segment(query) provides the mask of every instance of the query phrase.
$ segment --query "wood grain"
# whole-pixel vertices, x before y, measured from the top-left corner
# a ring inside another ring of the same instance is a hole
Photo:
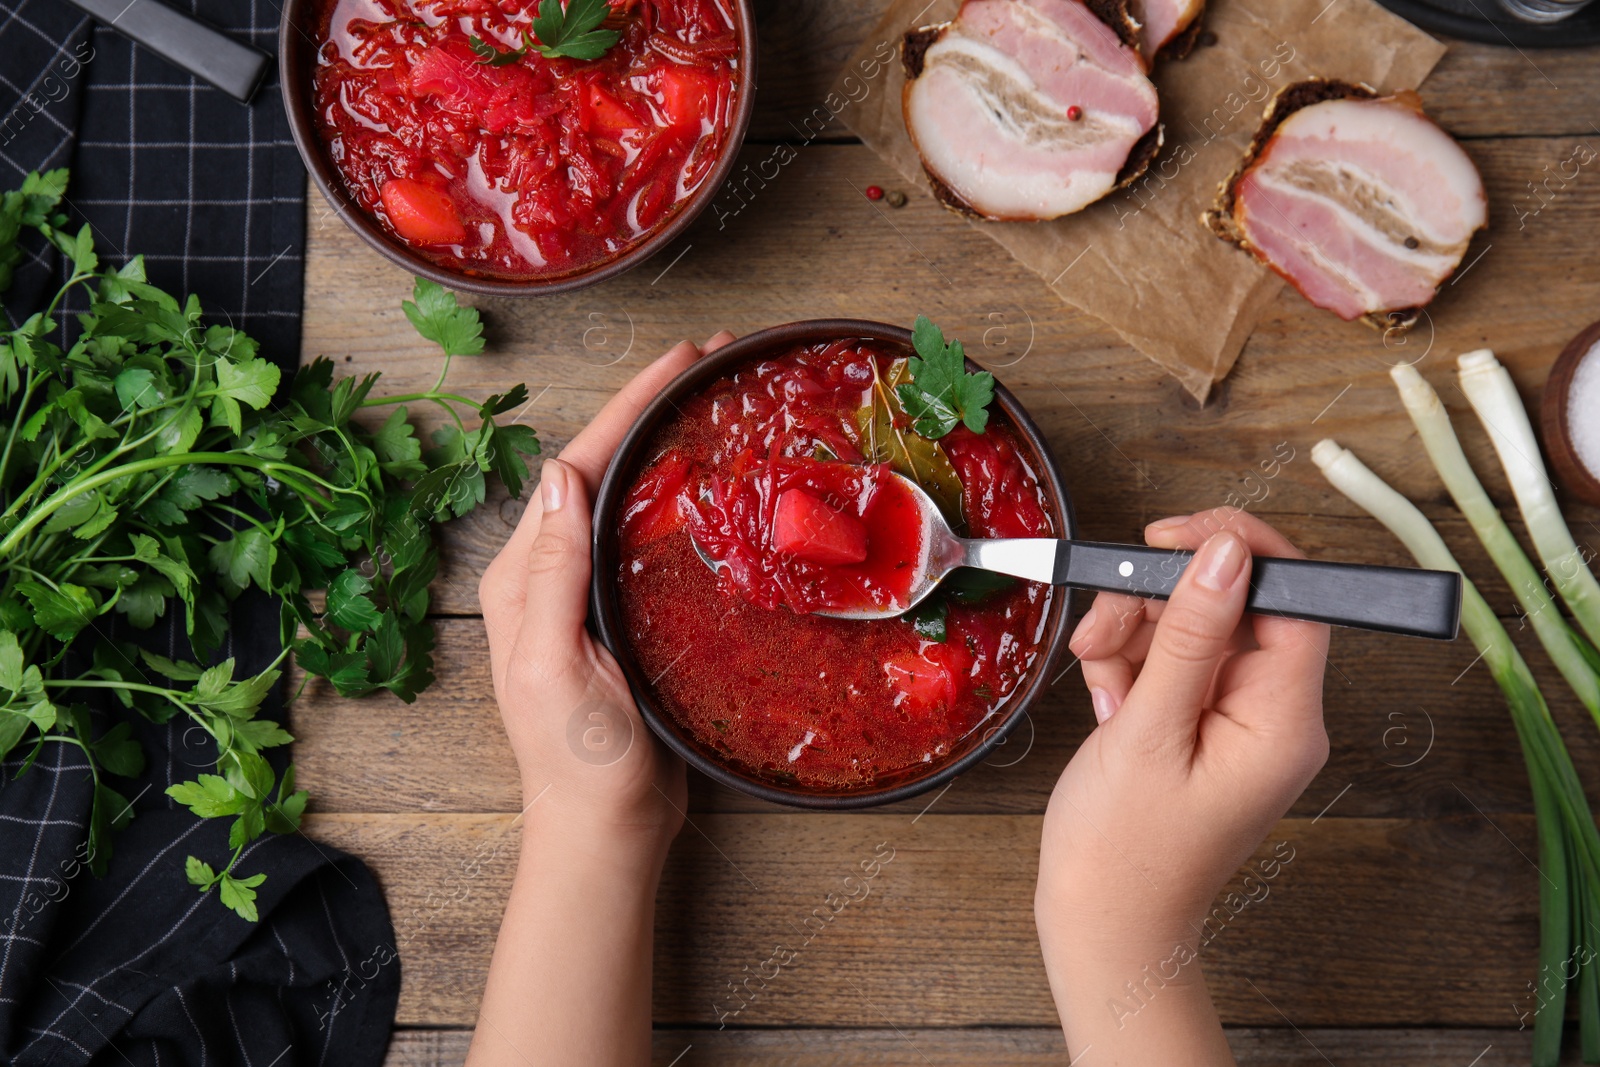
[[[1600,99],[1592,52],[1575,49],[1537,49],[1524,51],[1463,41],[1449,41],[1450,50],[1421,88],[1426,105],[1437,120],[1458,137],[1509,135],[1595,135],[1583,117],[1596,114]],[[859,42],[881,17],[885,2],[854,3],[847,0],[810,0],[796,3],[758,5],[757,19],[759,91],[749,136],[753,141],[798,143],[827,113],[823,103],[837,74]],[[849,133],[836,121],[824,127],[824,137],[846,137]]]
[[[1061,1034],[1055,1028],[905,1029],[659,1030],[654,1034],[653,1067],[965,1067],[972,1064],[1004,1064],[1010,1067],[1059,1067],[1068,1060]],[[1298,1031],[1282,1028],[1229,1028],[1227,1037],[1240,1067],[1323,1067],[1329,1063],[1352,1067],[1523,1067],[1531,1053],[1531,1033],[1490,1029],[1456,1030],[1411,1029],[1359,1030],[1309,1028]],[[384,1067],[462,1067],[472,1032],[459,1030],[401,1030],[392,1039]],[[1579,1064],[1575,1048],[1561,1063]]]
[[[1055,1025],[1031,914],[1040,820],[1033,816],[943,814],[937,807],[927,815],[707,814],[695,816],[674,845],[658,900],[654,1018],[665,1025],[811,1027]],[[1535,973],[1537,885],[1531,817],[1474,815],[1424,820],[1330,818],[1283,820],[1257,854],[1289,857],[1275,877],[1251,890],[1257,900],[1215,921],[1216,935],[1201,956],[1220,1012],[1230,1024],[1307,1026],[1518,1025],[1516,1007]],[[409,1026],[460,1026],[472,1023],[518,848],[512,815],[316,815],[307,825],[312,838],[363,856],[383,882],[394,918],[404,975],[398,1023]],[[778,945],[797,953],[768,983],[753,977],[742,1002],[730,988],[763,971]],[[863,879],[862,862],[888,855],[873,879]]]
[[[1243,499],[1314,557],[1378,563],[1410,562],[1389,536],[1325,486],[1308,457],[1320,436],[1337,436],[1424,509],[1503,616],[1515,607],[1422,456],[1385,373],[1392,362],[1414,360],[1439,385],[1476,467],[1509,517],[1512,500],[1488,444],[1450,380],[1454,354],[1484,344],[1497,349],[1532,402],[1556,351],[1600,309],[1600,277],[1590,245],[1600,217],[1600,179],[1550,180],[1578,144],[1600,141],[1587,117],[1600,112],[1596,52],[1454,45],[1422,89],[1430,113],[1467,143],[1489,186],[1493,225],[1404,345],[1315,310],[1287,291],[1270,307],[1229,378],[1204,410],[1101,324],[1060,305],[1037,278],[914,189],[904,209],[874,209],[856,190],[896,178],[834,120],[812,137],[828,85],[884,3],[806,0],[759,5],[760,93],[743,161],[756,170],[786,143],[795,157],[739,199],[726,197],[670,249],[631,274],[577,294],[540,300],[483,300],[490,354],[456,363],[451,386],[477,396],[526,380],[536,398],[519,416],[557,450],[650,358],[677,340],[834,314],[903,322],[927,312],[1000,376],[1038,418],[1066,472],[1082,536],[1131,541],[1150,519]],[[926,801],[849,817],[780,812],[699,781],[660,896],[656,970],[657,1065],[1064,1063],[1032,927],[1031,900],[1040,818],[1050,786],[1091,722],[1075,671],[1067,673],[996,762],[965,775],[922,816]],[[1530,1044],[1516,1017],[1535,967],[1537,889],[1527,785],[1501,698],[1465,643],[1448,646],[1339,633],[1326,688],[1331,763],[1268,841],[1291,841],[1296,855],[1264,899],[1241,910],[1206,951],[1207,972],[1240,1064],[1506,1065],[1526,1062]],[[391,1046],[390,1066],[461,1064],[518,844],[510,819],[522,802],[487,678],[479,620],[440,618],[439,681],[417,704],[341,700],[314,685],[293,712],[301,777],[315,795],[309,833],[368,860],[385,884],[403,951],[402,1026]],[[305,354],[330,354],[345,372],[383,371],[387,391],[426,388],[439,365],[398,311],[411,279],[367,251],[313,194],[308,229]],[[446,552],[433,609],[445,616],[474,616],[477,578],[516,522],[521,505],[500,497],[443,533]],[[801,940],[807,918],[882,841],[897,851],[864,899],[840,912],[762,994],[715,1030],[730,991],[780,943]],[[1587,781],[1600,781],[1600,737],[1521,632]],[[1600,547],[1600,509],[1569,509],[1578,541]],[[1268,479],[1260,467],[1285,445],[1295,456]]]
[[[1332,751],[1328,766],[1292,810],[1295,815],[1314,816],[1347,787],[1335,810],[1342,816],[1409,818],[1466,816],[1475,812],[1532,812],[1527,781],[1503,698],[1467,641],[1445,645],[1339,630],[1330,654],[1325,711]],[[524,801],[493,697],[481,622],[475,619],[437,619],[436,684],[410,706],[384,695],[358,700],[341,699],[317,681],[293,716],[299,782],[313,793],[313,810],[338,812],[473,813],[519,811]],[[941,812],[1042,814],[1057,776],[1094,723],[1078,671],[1070,670],[992,760],[960,778],[940,801]],[[1600,734],[1527,635],[1518,635],[1564,727],[1573,757],[1591,782],[1600,777]],[[691,810],[720,812],[781,810],[693,776]],[[923,796],[899,805],[914,814],[932,798]]]
[[[889,177],[860,145],[815,145],[806,150],[722,229],[705,217],[677,247],[630,275],[576,294],[533,302],[485,301],[491,354],[455,363],[452,387],[477,396],[526,380],[536,399],[519,417],[538,429],[553,452],[588,422],[603,402],[651,357],[685,335],[700,341],[724,326],[741,333],[797,318],[844,314],[902,323],[925,311],[957,335],[1013,389],[1039,421],[1066,472],[1082,534],[1096,539],[1131,540],[1153,519],[1244,499],[1317,555],[1380,562],[1403,561],[1394,541],[1325,484],[1309,460],[1310,446],[1327,434],[1342,440],[1443,524],[1469,565],[1483,561],[1420,450],[1386,373],[1394,361],[1415,359],[1442,391],[1470,455],[1496,499],[1512,514],[1511,497],[1485,436],[1453,383],[1453,356],[1485,343],[1497,349],[1532,402],[1555,354],[1600,308],[1600,276],[1589,269],[1588,236],[1600,222],[1600,181],[1577,182],[1521,223],[1511,210],[1536,161],[1565,159],[1568,140],[1528,138],[1476,142],[1469,147],[1486,173],[1496,214],[1478,260],[1435,302],[1428,319],[1402,343],[1312,309],[1290,290],[1275,301],[1212,403],[1198,411],[1172,380],[1094,321],[1061,306],[1036,278],[920,194],[891,217],[859,197],[854,188]],[[438,363],[398,311],[409,279],[370,253],[332,216],[312,221],[308,287],[327,295],[307,306],[305,351],[334,354],[348,372],[384,371],[384,388],[407,392],[430,384]],[[520,505],[499,499],[447,532],[452,551],[436,588],[439,611],[476,611],[476,577],[508,533]],[[1600,545],[1600,509],[1573,507],[1579,539]],[[1295,457],[1263,478],[1276,453]]]

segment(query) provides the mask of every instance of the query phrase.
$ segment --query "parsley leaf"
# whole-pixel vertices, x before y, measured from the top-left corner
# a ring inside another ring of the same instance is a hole
[[[246,362],[219,361],[215,367],[217,374],[219,391],[231,398],[258,410],[267,407],[280,381],[280,371],[276,365],[265,360],[253,359]]]
[[[404,301],[401,308],[420,335],[438,344],[447,356],[481,354],[484,346],[480,316],[477,309],[460,305],[457,298],[437,283],[418,277],[415,281],[412,301]]]
[[[372,582],[357,570],[352,568],[341,572],[328,587],[327,600],[327,615],[338,625],[348,630],[360,632],[372,630],[380,622],[380,613],[370,598],[366,595],[372,588]]]
[[[947,641],[947,631],[946,624],[949,607],[948,602],[942,597],[936,594],[905,616],[911,623],[915,632],[924,639],[942,643]]]
[[[165,615],[167,599],[176,594],[173,584],[160,574],[145,574],[123,588],[116,604],[116,610],[128,617],[130,623],[137,629],[150,629],[157,619]]]
[[[248,922],[258,922],[255,887],[260,885],[265,879],[265,874],[258,874],[241,880],[229,873],[225,872],[220,877],[220,887],[219,891],[221,902]]]
[[[248,799],[224,778],[216,775],[202,774],[194,780],[175,784],[166,790],[168,796],[189,808],[195,814],[203,818],[216,817],[237,814],[248,803]]]
[[[538,40],[538,51],[546,58],[566,57],[583,60],[596,60],[619,41],[621,35],[615,31],[598,29],[612,11],[607,0],[571,0],[564,11],[560,0],[542,0],[533,23],[533,31]]]
[[[914,420],[913,427],[918,434],[933,439],[945,436],[959,423],[964,423],[973,433],[982,433],[987,425],[988,407],[993,398],[994,378],[989,372],[967,373],[963,346],[959,340],[946,343],[942,332],[926,316],[917,316],[912,341],[918,355],[908,359],[913,381],[899,385],[896,392],[907,414]]]
[[[255,526],[250,526],[234,533],[232,537],[213,545],[208,554],[208,560],[216,569],[225,586],[236,595],[253,583],[264,590],[271,590],[270,569],[278,550],[266,532]]]
[[[30,580],[17,583],[16,589],[27,599],[33,610],[34,621],[39,628],[62,641],[68,641],[91,622],[98,612],[98,602],[88,589],[72,583],[61,583],[55,588]]]
[[[132,738],[132,727],[127,721],[116,724],[91,746],[94,757],[102,768],[122,777],[132,777],[141,773],[145,764],[144,754],[138,742]]]
[[[407,418],[408,412],[404,405],[398,407],[373,435],[373,448],[379,459],[383,471],[391,476],[415,479],[427,473],[428,467],[421,462],[421,444]]]
[[[209,888],[216,880],[216,874],[209,864],[206,863],[191,855],[186,857],[185,865],[186,877],[190,884],[202,887],[202,891]]]
[[[996,572],[967,567],[958,567],[943,582],[941,588],[944,594],[959,603],[977,603],[997,592],[1010,588],[1016,584],[1017,579]]]
[[[41,308],[86,307],[67,321],[17,308],[0,321],[0,410],[13,430],[0,466],[0,583],[12,594],[0,599],[0,759],[16,753],[25,774],[50,741],[73,741],[90,762],[95,782],[82,856],[97,875],[107,870],[114,832],[134,818],[133,805],[105,782],[138,772],[145,758],[131,727],[132,715],[160,724],[183,715],[215,744],[215,772],[172,785],[170,794],[198,817],[228,819],[230,856],[187,859],[186,878],[248,921],[257,918],[256,890],[265,877],[236,869],[246,847],[264,833],[293,833],[307,804],[288,767],[280,778],[262,753],[293,741],[288,731],[260,710],[278,682],[290,651],[254,674],[237,678],[234,660],[212,661],[228,634],[231,602],[253,586],[279,601],[281,631],[305,675],[324,677],[346,697],[384,690],[409,703],[434,680],[429,587],[440,567],[433,521],[466,514],[485,499],[492,478],[519,493],[540,443],[531,428],[495,422],[528,401],[524,385],[480,401],[442,390],[451,359],[484,351],[481,316],[441,287],[419,279],[403,310],[419,332],[444,352],[439,378],[428,391],[390,399],[373,393],[379,374],[337,377],[331,359],[311,359],[282,391],[278,366],[242,331],[204,321],[198,299],[171,295],[149,283],[137,255],[118,269],[101,264],[89,228],[71,228],[60,210],[68,173],[56,170],[0,194],[0,291],[26,256],[23,237],[59,251],[72,266],[63,285]],[[111,636],[102,616],[116,612],[141,629],[172,613],[182,604],[188,652],[173,659]],[[424,453],[411,415],[417,402],[448,409],[441,459]],[[581,38],[593,5],[582,0],[570,16],[556,5],[560,38]],[[97,704],[61,703],[76,687]],[[326,590],[326,611],[311,608],[314,591]]]

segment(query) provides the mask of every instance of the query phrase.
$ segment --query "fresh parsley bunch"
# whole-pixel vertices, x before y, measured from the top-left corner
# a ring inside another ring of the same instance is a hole
[[[25,748],[24,773],[48,744],[74,744],[86,754],[96,783],[86,850],[90,869],[102,874],[110,855],[110,833],[132,818],[132,805],[106,779],[139,775],[145,761],[127,717],[162,723],[183,715],[216,742],[216,770],[167,791],[201,818],[231,818],[230,854],[218,867],[190,855],[188,880],[248,920],[256,920],[255,891],[266,876],[235,873],[244,846],[264,833],[296,831],[308,794],[295,788],[292,764],[280,778],[262,753],[293,740],[276,724],[256,716],[291,648],[306,675],[324,677],[344,696],[387,690],[409,703],[432,679],[428,586],[438,567],[433,524],[468,513],[484,500],[491,475],[518,496],[540,445],[532,429],[496,419],[527,401],[524,385],[481,402],[442,391],[451,358],[483,351],[480,317],[438,286],[420,279],[403,309],[421,335],[439,345],[446,359],[431,390],[402,396],[373,396],[379,375],[335,378],[333,362],[319,357],[280,389],[280,372],[242,331],[204,322],[197,299],[180,300],[148,283],[139,257],[116,269],[100,265],[88,226],[71,233],[59,208],[69,176],[62,170],[28,176],[21,189],[0,195],[0,293],[24,255],[18,241],[27,230],[42,234],[72,266],[50,305],[0,337],[0,756]],[[234,660],[213,661],[228,627],[229,603],[253,586],[280,600],[284,653],[260,674],[236,679]],[[147,628],[180,610],[192,657],[171,658],[110,635],[109,616],[118,615],[135,631]],[[451,416],[426,459],[405,405],[435,403]],[[75,288],[89,301],[65,350],[56,312]],[[326,590],[320,612],[307,594]]]

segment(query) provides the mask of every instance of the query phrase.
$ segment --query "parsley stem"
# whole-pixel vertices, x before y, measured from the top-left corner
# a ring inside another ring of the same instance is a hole
[[[37,490],[43,486],[68,459],[91,443],[90,439],[85,438],[79,440],[65,451],[58,450],[54,459],[42,467],[37,477],[21,495],[9,505],[3,515],[8,516],[30,499]],[[136,449],[175,423],[184,414],[181,408],[165,422],[151,430],[141,437],[130,442],[126,438],[80,474],[93,474],[126,453]],[[181,404],[186,407],[194,397],[194,386],[192,382],[189,392],[183,397],[143,410],[147,412],[159,410],[172,404]],[[134,412],[128,412],[109,425],[116,426],[134,417]]]
[[[452,401],[473,408],[480,407],[479,403],[456,394],[430,391],[426,392],[369,398],[362,400],[359,407],[370,407],[424,401]]]
[[[233,515],[238,518],[242,519],[252,525],[270,540],[276,540],[270,528],[257,519],[242,510],[223,503],[218,502],[211,505],[216,509]]]
[[[303,671],[301,682],[293,694],[284,701],[284,706],[286,710],[290,707],[299,699],[314,676],[308,671]],[[292,642],[285,642],[286,646]]]
[[[92,543],[85,546],[79,555],[73,556],[63,561],[55,568],[54,573],[57,578],[64,581],[73,576],[88,560],[95,559],[94,554],[111,535],[109,529],[95,538]],[[125,557],[130,560],[137,557]]]
[[[215,739],[216,733],[209,722],[191,705],[181,699],[181,695],[173,690],[144,683],[80,678],[59,679],[45,678],[42,683],[46,688],[70,689],[74,688],[117,689],[133,692],[140,692],[160,696],[170,701],[184,711],[208,732]]]
[[[122,562],[133,562],[140,561],[140,557],[130,554],[115,556],[102,556],[86,555],[75,557],[69,561],[76,565],[113,563]]]
[[[9,429],[3,453],[0,453],[0,487],[4,487],[8,482],[7,473],[10,458],[19,429],[24,422],[29,402],[40,379],[36,378],[33,369],[28,367],[26,383],[21,400],[16,409],[15,416]]]
[[[31,575],[50,587],[51,590],[59,592],[59,585],[46,575],[32,568],[20,564],[16,564],[14,570]]]
[[[142,496],[130,507],[125,506],[127,513],[136,515],[141,513],[144,506],[168,484],[176,474],[176,470],[171,470],[161,477],[155,480]],[[152,533],[156,532],[146,525],[146,529]]]
[[[456,394],[437,392],[437,382],[435,389],[425,393],[416,393],[365,399],[361,402],[360,407],[371,407],[425,401],[431,401],[444,410],[454,421],[458,429],[465,433],[465,427],[459,414],[450,402],[462,404],[475,409],[479,407],[478,403]]]
[[[196,452],[158,456],[99,471],[63,487],[27,515],[0,543],[0,559],[8,559],[23,539],[58,509],[76,497],[114,481],[169,467],[190,464],[210,464],[240,466],[256,470],[289,486],[304,496],[314,496],[316,490],[298,480],[302,475],[332,491],[367,496],[358,490],[334,486],[310,472],[289,464],[263,460],[253,456],[223,452]]]
[[[44,678],[41,683],[47,688],[83,688],[122,689],[158,695],[169,698],[175,698],[180,695],[174,690],[144,683],[82,678],[70,678],[64,679]]]
[[[141,692],[163,697],[184,712],[208,733],[219,745],[219,762],[223,757],[220,739],[212,721],[193,705],[182,699],[182,694],[174,690],[144,683],[81,678],[61,679],[45,678],[42,684],[48,688],[66,689],[79,688],[123,690],[130,692]]]
[[[42,317],[47,320],[52,318],[59,304],[73,287],[94,277],[92,273],[75,272],[58,290]]]

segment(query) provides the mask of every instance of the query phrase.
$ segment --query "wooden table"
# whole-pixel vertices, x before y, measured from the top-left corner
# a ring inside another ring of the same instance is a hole
[[[537,399],[526,416],[552,452],[581,428],[610,394],[671,342],[823,315],[905,322],[927,312],[998,373],[1037,417],[1066,469],[1086,537],[1133,539],[1149,519],[1221,504],[1235,493],[1316,557],[1409,564],[1399,545],[1324,484],[1308,455],[1320,436],[1341,438],[1432,516],[1498,611],[1513,617],[1514,605],[1419,452],[1385,371],[1430,342],[1425,331],[1400,351],[1285,292],[1269,309],[1230,376],[1204,410],[1100,323],[1069,310],[988,240],[916,191],[888,225],[856,189],[905,184],[835,122],[731,219],[704,218],[675,245],[630,275],[575,295],[535,301],[485,301],[489,354],[458,361],[451,384],[468,394],[527,380]],[[999,757],[936,797],[867,813],[828,815],[779,810],[693,780],[691,820],[675,844],[660,897],[656,968],[656,1060],[663,1065],[1064,1063],[1030,911],[1041,816],[1053,781],[1094,721],[1076,672],[1067,673]],[[1263,847],[1287,840],[1295,854],[1263,898],[1233,916],[1205,954],[1205,969],[1241,1063],[1499,1066],[1526,1062],[1529,1032],[1518,1030],[1536,968],[1537,870],[1528,782],[1502,699],[1471,648],[1338,632],[1326,683],[1330,762]],[[390,1064],[457,1064],[463,1059],[517,849],[518,784],[492,697],[475,589],[478,574],[509,532],[521,505],[501,498],[452,528],[435,598],[439,681],[415,703],[342,700],[315,686],[293,712],[299,770],[314,797],[310,833],[366,859],[384,883],[400,940],[404,980]],[[1531,402],[1560,346],[1600,312],[1600,167],[1557,170],[1580,143],[1600,146],[1600,52],[1534,52],[1456,43],[1423,89],[1430,110],[1465,142],[1488,182],[1493,225],[1470,272],[1434,304],[1432,350],[1420,366],[1440,384],[1478,469],[1508,515],[1515,511],[1488,446],[1444,372],[1454,354],[1486,343],[1499,351]],[[398,310],[410,280],[364,247],[313,195],[307,277],[305,355],[330,354],[348,371],[381,371],[396,392],[426,387],[438,365]],[[844,58],[882,12],[878,1],[800,0],[762,5],[759,101],[745,156],[763,160],[819,105]],[[866,898],[845,908],[722,1030],[717,1015],[738,1005],[728,992],[764,962],[881,842],[895,851]],[[1600,790],[1600,737],[1531,641],[1520,635],[1590,786]],[[1578,539],[1600,546],[1600,512],[1570,510]],[[1275,478],[1261,478],[1261,462],[1293,452]]]

